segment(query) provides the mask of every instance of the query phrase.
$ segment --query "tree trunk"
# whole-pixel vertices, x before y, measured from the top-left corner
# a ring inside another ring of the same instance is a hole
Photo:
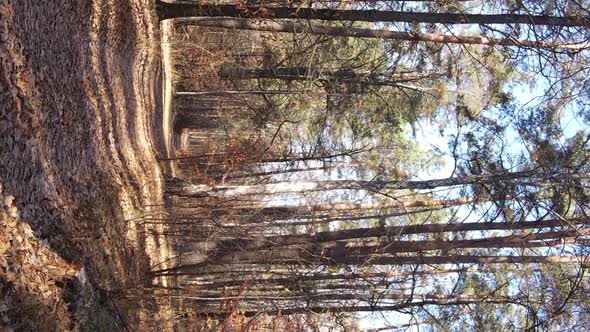
[[[309,90],[227,90],[223,91],[192,91],[176,92],[176,96],[196,97],[205,96],[220,96],[224,97],[238,95],[246,95],[244,96],[253,95],[286,95],[308,93],[311,91]]]
[[[283,305],[297,301],[306,302],[316,305],[329,305],[335,303],[350,303],[350,301],[365,303],[375,301],[374,295],[369,292],[350,293],[350,292],[327,292],[323,294],[316,293],[295,295],[275,294],[263,294],[246,296],[242,295],[228,296],[216,296],[211,293],[209,297],[203,296],[187,296],[179,295],[178,298],[190,300],[194,300],[198,302],[224,302],[230,300],[238,300],[242,303],[248,302],[258,304],[262,301],[270,301],[282,303]],[[414,299],[429,300],[436,300],[447,301],[451,299],[460,299],[463,301],[476,301],[485,302],[482,296],[474,295],[457,295],[435,294],[423,294],[417,293],[412,295],[401,292],[390,292],[386,294],[380,294],[380,300],[385,301],[408,300],[411,295]],[[486,298],[494,298],[490,296]]]
[[[251,285],[264,284],[273,284],[289,286],[293,285],[327,281],[338,282],[345,281],[349,282],[355,280],[372,283],[373,281],[386,280],[390,278],[423,276],[456,273],[483,272],[483,269],[476,267],[468,268],[444,269],[422,269],[414,271],[373,272],[342,273],[326,274],[293,275],[288,277],[256,278],[242,280],[234,278],[221,281],[217,275],[214,280],[210,282],[199,283],[196,287],[210,289],[222,288],[228,286],[238,286],[242,285],[246,282]]]
[[[556,26],[589,26],[589,20],[587,16],[566,16],[562,17],[542,15],[500,14],[468,14],[390,11],[372,10],[352,10],[322,9],[303,7],[266,7],[250,6],[246,7],[234,5],[202,5],[194,3],[168,3],[158,0],[156,4],[158,15],[161,20],[170,18],[191,17],[223,17],[246,18],[250,17],[276,19],[289,19],[298,18],[306,20],[343,21],[388,22],[426,23],[451,24],[522,24]]]
[[[332,163],[335,159],[349,157],[365,152],[368,152],[372,149],[360,149],[348,151],[335,153],[331,154],[306,156],[288,156],[272,158],[264,158],[249,162],[255,164],[280,163],[291,164],[299,162],[307,162],[314,161],[328,163]],[[208,154],[189,156],[185,156],[173,158],[161,158],[158,160],[170,160],[193,159],[200,159],[205,157],[210,158],[218,156],[223,156],[223,154],[215,153],[213,154]]]
[[[321,166],[316,167],[310,167],[290,168],[273,170],[269,171],[255,172],[246,173],[248,172],[237,172],[234,174],[230,174],[225,177],[226,180],[246,179],[250,178],[252,179],[265,178],[269,178],[276,175],[280,175],[294,173],[298,173],[316,171],[328,171],[339,167]],[[351,167],[353,166],[346,165],[343,167]]]
[[[165,183],[165,190],[167,194],[182,196],[193,197],[206,197],[207,195],[206,190],[202,190],[209,187],[206,185],[198,185],[176,178],[167,177]]]
[[[422,73],[410,71],[406,72],[379,73],[365,72],[359,72],[351,70],[341,69],[335,70],[323,68],[295,67],[255,68],[249,68],[224,66],[220,71],[220,77],[226,79],[271,79],[294,80],[312,80],[321,79],[333,81],[372,85],[394,86],[400,83],[418,80],[442,75],[438,73]]]
[[[175,120],[174,124],[174,128],[175,132],[179,133],[184,129],[217,129],[221,127],[220,116],[220,112],[216,110],[209,110],[193,111],[188,109],[184,109],[177,114]]]
[[[300,215],[307,215],[319,212],[333,212],[337,211],[342,212],[358,213],[373,210],[403,209],[414,208],[446,206],[454,206],[472,203],[479,202],[478,198],[469,198],[447,199],[428,199],[428,198],[404,201],[400,200],[396,201],[394,200],[366,202],[361,203],[353,202],[326,203],[310,205],[284,206],[267,207],[250,209],[242,209],[245,214],[254,209],[255,213],[263,215],[278,215],[283,216]]]
[[[517,299],[503,298],[482,297],[474,299],[452,300],[433,300],[403,301],[402,303],[390,305],[350,305],[328,306],[306,306],[274,310],[265,310],[245,311],[240,313],[246,317],[254,317],[263,314],[271,316],[275,316],[279,314],[286,315],[313,313],[321,314],[351,312],[371,312],[394,311],[399,311],[414,307],[421,307],[430,305],[441,306],[452,306],[489,303],[500,304],[513,303]],[[227,313],[216,311],[211,312],[203,312],[201,316],[219,319],[227,318]]]
[[[216,249],[216,254],[207,258],[214,264],[231,264],[275,262],[292,263],[346,263],[349,259],[357,260],[357,264],[383,258],[379,255],[441,250],[484,248],[524,248],[547,247],[574,242],[565,240],[588,232],[581,233],[578,229],[565,231],[538,233],[526,235],[515,235],[463,240],[449,240],[397,241],[383,240],[373,241],[372,245],[350,246],[344,241],[328,247],[322,246],[320,242],[305,242],[300,236],[279,238],[284,244],[273,245],[262,240],[260,244],[255,241],[249,243],[238,243],[231,240],[226,242],[222,241]],[[342,239],[362,239],[364,234],[351,232],[344,233],[336,232],[325,232],[324,242],[331,241],[330,235],[338,239],[338,235],[351,237]],[[288,245],[291,238],[293,246],[289,247],[280,247]],[[375,235],[382,234],[375,229]],[[306,239],[313,240],[313,236]],[[397,258],[409,258],[407,257],[393,257]]]
[[[464,223],[409,225],[399,226],[351,229],[334,231],[320,232],[314,235],[303,234],[299,235],[287,235],[267,237],[256,239],[232,239],[221,242],[221,247],[247,251],[251,251],[275,248],[283,246],[304,245],[345,240],[387,237],[399,237],[404,235],[432,233],[501,230],[519,230],[541,228],[558,228],[570,226],[558,219],[515,223]],[[512,236],[471,240],[439,241],[388,241],[384,244],[388,249],[398,252],[443,249],[447,249],[446,245],[453,248],[478,247],[487,247],[505,245],[506,247],[523,245],[528,241],[544,239],[560,238],[577,235],[578,231],[566,231],[564,232],[553,232],[533,234],[526,236]],[[587,219],[568,220],[572,224],[589,224]]]
[[[281,251],[270,254],[264,255],[259,252],[243,253],[236,253],[232,256],[226,256],[220,264],[253,264],[264,263],[269,264],[276,258],[278,258],[277,262],[288,264],[303,264],[318,263],[319,260],[323,264],[364,265],[364,264],[377,265],[433,265],[456,264],[478,264],[482,265],[491,264],[548,264],[581,263],[585,266],[588,265],[585,257],[573,256],[489,256],[467,255],[439,256],[425,256],[421,255],[413,256],[379,256],[349,255],[342,253],[338,256],[310,257],[306,254],[302,251],[297,253]],[[204,264],[187,264],[169,268],[151,271],[153,275],[172,275],[177,271],[183,272],[189,270],[202,268]]]
[[[194,185],[190,185],[190,190],[180,194],[188,197],[192,195],[200,196],[207,195],[227,198],[248,195],[267,195],[283,193],[312,192],[335,190],[364,190],[378,192],[396,190],[423,190],[464,185],[485,184],[507,182],[517,185],[528,185],[533,186],[547,178],[556,178],[559,174],[540,173],[532,171],[522,171],[520,172],[509,172],[501,174],[474,175],[441,179],[425,180],[375,181],[335,180],[304,182],[284,182],[255,185],[242,185],[198,186],[202,189],[200,192],[194,191]],[[572,176],[564,174],[562,176]]]
[[[288,21],[277,21],[227,18],[190,18],[179,20],[180,24],[191,24],[199,26],[260,31],[295,33],[306,33],[316,35],[342,37],[355,37],[400,40],[430,42],[435,43],[515,46],[537,48],[551,48],[578,51],[590,48],[590,43],[562,42],[527,40],[508,38],[501,38],[481,36],[449,35],[434,33],[424,33],[416,31],[400,31],[347,27],[337,27]]]

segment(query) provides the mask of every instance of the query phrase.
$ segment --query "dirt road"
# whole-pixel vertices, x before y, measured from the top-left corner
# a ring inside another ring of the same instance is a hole
[[[30,226],[26,234],[31,243],[41,243],[62,260],[61,268],[64,275],[83,268],[91,288],[86,300],[104,303],[105,315],[115,317],[114,324],[121,329],[138,315],[116,298],[122,290],[148,284],[146,277],[151,255],[153,261],[165,244],[149,238],[140,222],[142,216],[158,214],[162,196],[161,173],[156,159],[165,147],[162,125],[160,51],[158,25],[150,0],[43,1],[33,0],[0,0],[0,182],[2,199],[13,196],[13,203],[1,210],[0,249],[6,258],[20,255],[14,245],[23,227]],[[52,289],[47,297],[33,292],[25,268],[12,266],[14,260],[0,260],[0,276],[0,318],[10,327],[41,328],[32,316],[39,310],[17,311],[23,304],[19,296],[26,293],[31,308],[52,306],[63,310],[48,310],[45,319],[55,321],[59,329],[70,329],[84,322],[84,316],[73,303],[71,292],[81,292],[79,288],[69,289],[69,282],[47,275],[46,287]],[[35,250],[24,251],[22,259],[32,260]]]

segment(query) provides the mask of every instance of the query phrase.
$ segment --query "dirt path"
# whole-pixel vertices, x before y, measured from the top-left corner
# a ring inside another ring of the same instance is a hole
[[[154,260],[161,261],[167,253],[166,242],[153,238],[140,221],[147,216],[159,216],[162,204],[162,177],[156,156],[165,155],[166,133],[162,126],[162,97],[158,21],[153,15],[151,0],[40,1],[34,0],[0,0],[0,158],[1,206],[5,197],[13,197],[11,204],[0,210],[0,251],[7,257],[15,256],[33,262],[36,250],[24,250],[42,243],[60,264],[56,273],[65,275],[63,282],[47,273],[45,287],[51,288],[50,295],[34,294],[29,275],[32,268],[13,267],[14,260],[0,261],[0,317],[7,326],[44,331],[43,321],[55,321],[58,329],[69,329],[81,324],[97,328],[104,323],[107,329],[123,329],[127,323],[137,324],[141,313],[117,297],[127,289],[148,284],[147,271]],[[68,281],[71,273],[83,269],[88,280],[87,285],[71,286]],[[63,308],[49,312],[43,320],[34,320],[38,307]],[[97,310],[104,309],[104,320],[98,312],[93,318],[78,310],[85,306]],[[25,236],[28,244],[20,252],[16,243]],[[23,293],[29,306],[21,312]]]

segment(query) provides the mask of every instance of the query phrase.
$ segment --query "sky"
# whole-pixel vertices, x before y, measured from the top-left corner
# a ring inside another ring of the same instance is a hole
[[[442,166],[436,170],[428,169],[423,170],[417,174],[416,179],[422,180],[451,177],[455,165],[449,147],[449,143],[457,132],[456,126],[449,125],[441,132],[438,121],[423,119],[414,128],[406,128],[409,135],[414,133],[417,140],[423,143],[423,148],[442,152]],[[410,323],[412,316],[396,312],[359,315],[360,327],[365,330],[390,325],[402,325]],[[546,79],[538,75],[532,79],[538,84],[533,86],[524,83],[520,83],[505,89],[513,94],[517,103],[525,104],[532,100],[538,100],[543,94],[548,85]],[[558,120],[563,133],[562,143],[567,139],[572,137],[582,129],[588,134],[589,130],[576,114],[579,110],[575,106],[565,107]],[[511,143],[506,151],[515,155],[525,152],[523,143],[515,129],[511,127],[506,133],[507,140]],[[420,331],[415,325],[404,330],[410,332]],[[460,213],[468,223],[470,218],[466,216],[467,211]],[[450,281],[454,280],[456,275],[448,277]]]

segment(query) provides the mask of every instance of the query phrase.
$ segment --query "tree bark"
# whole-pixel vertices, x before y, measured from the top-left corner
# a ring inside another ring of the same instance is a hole
[[[249,251],[274,248],[283,246],[302,245],[356,239],[363,239],[385,237],[399,237],[403,235],[450,232],[505,230],[518,230],[544,228],[569,227],[561,219],[553,219],[516,223],[464,223],[409,225],[399,226],[351,229],[334,231],[320,232],[314,235],[303,234],[299,235],[287,235],[268,237],[257,239],[234,239],[223,241],[221,246],[228,248],[235,247],[235,249]],[[531,234],[527,236],[487,238],[478,240],[432,241],[408,241],[388,242],[384,245],[397,252],[444,249],[448,246],[454,248],[472,247],[476,246],[487,247],[491,245],[520,245],[527,241],[577,235],[578,231],[566,231],[564,232],[554,232]],[[588,220],[580,218],[575,220],[568,220],[573,224],[588,224]]]
[[[384,22],[391,22],[457,24],[522,24],[556,26],[568,27],[577,26],[589,26],[589,19],[585,16],[567,16],[561,17],[557,16],[537,15],[505,14],[470,14],[414,12],[371,10],[352,10],[322,9],[303,7],[267,7],[251,6],[245,7],[234,5],[202,5],[194,3],[169,3],[158,0],[156,4],[158,15],[161,20],[165,19],[185,17],[223,17],[246,18],[250,17],[259,18],[287,19],[298,18],[308,20],[343,21]]]
[[[279,314],[284,315],[289,315],[311,313],[319,314],[324,313],[362,312],[398,311],[414,307],[420,307],[429,305],[444,306],[452,306],[476,304],[487,303],[501,304],[512,303],[518,300],[507,298],[499,298],[482,297],[474,299],[452,300],[435,300],[403,301],[402,303],[391,305],[350,305],[328,306],[310,306],[291,308],[276,310],[269,310],[245,311],[241,313],[246,317],[253,317],[261,314],[265,314],[271,316],[275,316]],[[225,312],[214,311],[212,312],[203,312],[201,316],[219,319],[224,319],[227,315]]]
[[[398,241],[380,240],[371,245],[355,246],[349,246],[345,241],[328,247],[321,246],[321,242],[296,242],[299,238],[293,241],[293,247],[280,247],[284,244],[273,245],[264,241],[259,247],[255,240],[248,248],[248,244],[232,242],[221,242],[216,254],[207,258],[215,264],[231,264],[275,262],[290,263],[344,263],[350,260],[357,260],[357,264],[364,262],[373,262],[372,258],[379,259],[383,257],[378,255],[406,253],[439,250],[444,250],[482,248],[523,248],[548,247],[571,242],[566,238],[574,238],[584,233],[577,230],[562,231],[539,233],[524,235],[515,235],[463,240],[433,240],[411,241]],[[356,234],[352,233],[345,234],[353,238],[364,238],[362,233]],[[324,239],[330,241],[329,236]],[[392,257],[396,258],[409,258],[407,257]],[[288,238],[283,240],[287,243]]]
[[[177,22],[183,24],[192,24],[198,26],[260,31],[295,33],[306,33],[316,35],[342,37],[355,37],[430,42],[434,43],[457,44],[492,45],[562,49],[574,51],[578,51],[590,48],[590,43],[562,42],[528,40],[509,38],[502,38],[482,36],[454,35],[448,35],[437,33],[426,33],[414,31],[395,31],[391,30],[348,27],[337,27],[315,24],[305,24],[298,22],[225,18],[184,18]]]
[[[198,187],[202,190],[195,191],[195,185],[186,182],[187,190],[179,190],[178,194],[186,197],[195,196],[200,197],[204,195],[230,198],[245,195],[267,195],[283,193],[312,192],[334,190],[364,190],[377,192],[395,190],[423,190],[464,185],[485,184],[507,182],[517,185],[529,185],[534,186],[543,179],[557,177],[561,174],[542,173],[531,171],[521,171],[496,174],[474,175],[442,179],[422,180],[378,181],[333,180],[309,182],[284,182],[255,185],[223,185],[211,187],[203,185]],[[570,174],[564,174],[560,176],[571,176]]]
[[[482,268],[472,267],[468,268],[446,269],[424,269],[413,271],[374,272],[341,273],[327,274],[293,275],[289,277],[258,278],[246,279],[243,280],[234,278],[230,280],[219,281],[219,276],[212,282],[200,283],[197,287],[209,289],[222,288],[226,286],[240,286],[246,282],[251,285],[262,284],[273,284],[289,286],[304,283],[313,283],[319,281],[352,281],[357,280],[373,282],[379,280],[387,280],[388,278],[405,277],[409,277],[455,273],[482,272]],[[183,275],[181,273],[173,275]]]
[[[226,90],[224,91],[184,91],[175,93],[176,96],[196,97],[205,96],[222,96],[222,97],[238,95],[286,95],[307,93],[311,91],[305,90]]]
[[[176,115],[174,124],[174,128],[175,132],[180,132],[184,129],[217,129],[221,127],[220,116],[220,112],[217,110],[208,110],[194,111],[186,109],[183,109]]]
[[[428,198],[404,201],[402,200],[397,201],[393,200],[366,202],[361,203],[351,202],[327,203],[309,205],[287,206],[266,207],[260,208],[254,208],[255,213],[263,215],[287,215],[285,216],[312,214],[316,212],[331,212],[340,211],[357,213],[373,210],[400,209],[429,207],[444,206],[454,206],[478,202],[478,198],[469,198],[447,199],[433,199],[429,200]],[[252,209],[243,209],[244,214]]]
[[[314,293],[309,294],[291,295],[289,296],[277,294],[264,294],[245,296],[241,295],[237,296],[184,296],[180,295],[179,298],[201,302],[222,302],[230,300],[240,300],[241,303],[249,302],[260,303],[260,301],[267,301],[280,302],[284,304],[297,301],[304,301],[316,305],[324,304],[329,306],[330,302],[345,303],[351,304],[350,301],[365,303],[373,301],[372,294],[367,292],[363,293],[354,293],[332,292],[322,294]],[[428,300],[439,300],[444,301],[452,299],[460,299],[463,301],[478,301],[483,302],[484,297],[476,295],[458,295],[434,294],[408,294],[400,292],[392,292],[385,294],[381,294],[380,300],[388,301],[403,300],[415,299]]]
[[[236,172],[236,174],[230,174],[225,177],[226,180],[246,179],[251,178],[251,179],[271,177],[275,175],[294,173],[306,172],[317,171],[326,171],[338,168],[338,167],[325,166],[321,166],[313,167],[309,167],[291,168],[272,170],[271,171],[253,172],[248,173],[246,172]],[[345,165],[344,167],[353,167],[351,166]]]
[[[362,265],[366,264],[377,265],[432,265],[455,264],[478,264],[482,265],[493,264],[550,264],[581,263],[585,266],[588,265],[585,257],[573,256],[488,256],[466,255],[442,256],[371,256],[339,255],[341,256],[323,257],[319,260],[325,263],[351,265]],[[248,253],[248,259],[244,260],[243,254],[239,257],[227,257],[222,264],[243,264],[270,263],[269,257],[264,257],[259,253]],[[270,259],[278,258],[283,259],[279,262],[287,264],[306,264],[318,262],[318,257],[305,261],[305,255],[301,254],[294,254],[282,252],[278,252]],[[153,275],[172,275],[177,271],[183,272],[188,270],[201,268],[204,264],[187,264],[169,268],[151,271]]]
[[[226,79],[270,79],[293,80],[311,80],[322,79],[326,80],[370,85],[395,86],[400,83],[418,80],[442,75],[439,73],[421,73],[412,71],[385,73],[361,72],[343,69],[334,70],[325,68],[291,67],[261,68],[255,68],[233,67],[226,66],[221,68],[220,73],[220,77]]]

